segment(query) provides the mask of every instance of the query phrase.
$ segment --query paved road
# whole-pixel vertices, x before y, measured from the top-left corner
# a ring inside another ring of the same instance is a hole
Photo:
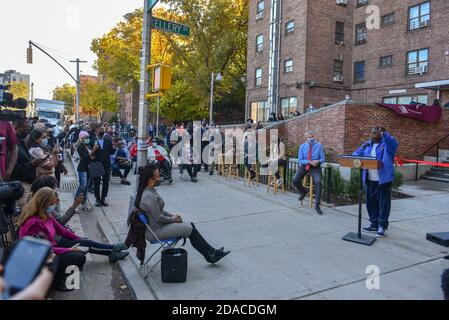
[[[391,218],[391,225],[386,237],[369,247],[340,240],[348,231],[355,231],[357,223],[357,206],[333,208],[323,208],[325,216],[317,216],[310,208],[300,208],[295,195],[267,195],[265,187],[247,189],[240,180],[229,181],[217,176],[211,177],[201,173],[199,183],[195,184],[175,178],[175,184],[158,187],[158,191],[166,201],[166,209],[170,212],[183,214],[184,220],[193,221],[213,246],[230,248],[233,252],[216,266],[210,266],[188,243],[189,261],[188,278],[185,284],[165,284],[161,282],[160,268],[155,269],[145,284],[134,259],[130,259],[120,265],[138,298],[145,299],[441,299],[440,277],[444,269],[449,267],[449,262],[442,259],[449,249],[432,243],[425,239],[425,232],[449,231],[449,211],[447,206],[448,186],[410,185],[406,189],[418,197],[394,201]],[[103,209],[105,219],[101,224],[109,239],[125,239],[127,228],[125,222],[131,193],[136,186],[125,187],[114,178],[108,200],[111,206]],[[378,266],[380,273],[380,288],[376,290],[367,290],[367,266]]]

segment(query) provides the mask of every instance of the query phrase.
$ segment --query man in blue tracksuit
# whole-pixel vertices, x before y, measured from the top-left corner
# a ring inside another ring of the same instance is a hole
[[[366,186],[366,204],[371,224],[362,230],[372,232],[377,232],[376,237],[381,238],[384,236],[389,224],[388,220],[391,208],[391,189],[394,178],[394,159],[398,147],[398,143],[395,138],[391,135],[382,127],[374,127],[371,132],[371,140],[362,145],[353,155],[358,156],[371,156],[382,162],[382,167],[377,170],[363,170],[363,181]]]

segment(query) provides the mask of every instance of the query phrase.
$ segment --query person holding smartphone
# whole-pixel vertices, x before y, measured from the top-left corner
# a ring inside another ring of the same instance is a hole
[[[59,161],[58,155],[60,151],[59,146],[54,147],[51,153],[47,150],[48,142],[46,129],[39,128],[31,131],[29,135],[27,147],[31,156],[35,159],[45,160],[37,166],[36,171],[36,177],[47,176],[54,176],[55,172],[55,167],[58,165]]]
[[[52,213],[57,205],[58,201],[55,191],[50,188],[45,187],[36,192],[31,201],[25,207],[18,220],[19,230],[19,237],[23,238],[28,236],[41,238],[50,242],[54,253],[59,257],[59,264],[56,279],[62,283],[65,283],[65,271],[68,266],[76,265],[81,271],[87,259],[79,246],[88,248],[89,253],[107,256],[110,262],[115,262],[125,258],[129,253],[125,251],[128,248],[122,243],[113,245],[95,242],[85,238],[82,238],[63,226],[53,217]]]

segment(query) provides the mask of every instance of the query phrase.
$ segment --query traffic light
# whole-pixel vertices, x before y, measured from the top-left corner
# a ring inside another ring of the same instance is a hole
[[[27,62],[28,64],[32,64],[33,62],[33,53],[31,45],[28,49],[27,47]]]

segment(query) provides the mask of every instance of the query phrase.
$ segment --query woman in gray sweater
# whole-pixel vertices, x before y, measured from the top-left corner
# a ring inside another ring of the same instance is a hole
[[[139,167],[139,185],[135,203],[135,207],[145,212],[150,222],[150,227],[153,233],[148,229],[145,235],[148,241],[152,241],[156,240],[153,234],[154,232],[160,240],[165,240],[173,238],[189,238],[192,245],[197,251],[203,255],[207,262],[214,264],[231,252],[229,251],[224,251],[224,248],[216,249],[209,245],[205,239],[200,234],[193,223],[185,223],[180,215],[173,215],[164,210],[165,202],[156,191],[155,187],[160,179],[160,173],[157,167],[153,164],[148,164],[144,167]]]

